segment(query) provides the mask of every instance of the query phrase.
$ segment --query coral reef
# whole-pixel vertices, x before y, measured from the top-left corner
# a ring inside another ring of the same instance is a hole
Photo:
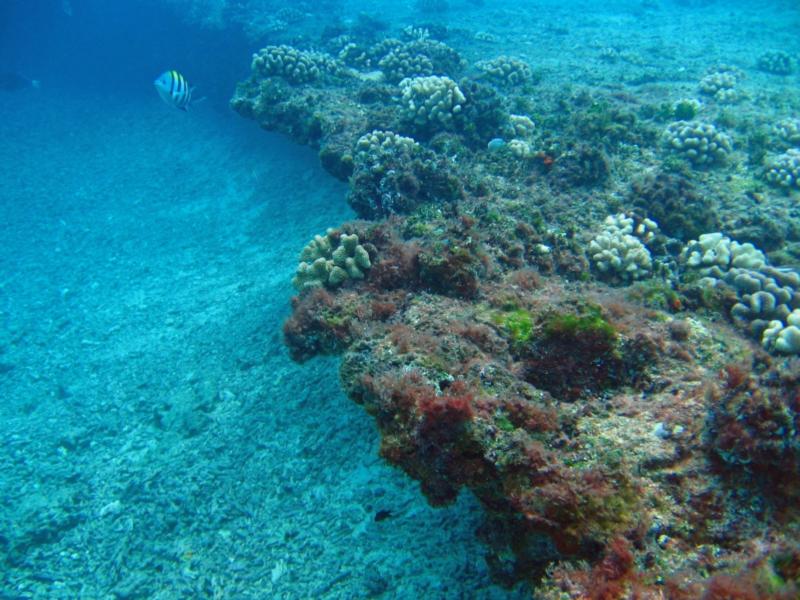
[[[361,137],[357,142],[354,160],[354,169],[348,201],[355,211],[364,218],[374,218],[399,213],[410,213],[422,203],[443,204],[461,198],[461,185],[445,161],[437,160],[434,154],[424,149],[411,138],[401,136],[395,133],[376,130]]]
[[[381,456],[416,480],[432,505],[448,504],[466,487],[485,508],[486,524],[481,532],[493,576],[508,584],[527,579],[543,598],[576,597],[615,599],[628,597],[717,598],[738,587],[759,598],[764,568],[783,574],[769,593],[792,594],[798,580],[797,507],[760,488],[761,471],[797,468],[796,348],[800,338],[800,280],[787,242],[800,240],[791,218],[796,176],[773,188],[746,171],[769,153],[794,146],[795,120],[740,115],[721,105],[736,99],[735,111],[754,105],[741,71],[724,65],[710,69],[700,84],[705,103],[650,90],[647,103],[625,90],[604,92],[544,81],[531,98],[531,67],[507,56],[466,65],[458,52],[436,39],[459,39],[459,32],[417,23],[390,36],[374,28],[336,28],[323,44],[331,56],[296,49],[313,75],[287,75],[285,68],[254,65],[251,77],[240,84],[231,105],[242,115],[318,150],[325,169],[349,185],[347,200],[360,219],[311,242],[300,259],[292,314],[283,327],[286,345],[295,361],[331,353],[341,355],[340,381],[346,393],[374,418],[381,433]],[[783,181],[788,159],[763,162]],[[617,51],[614,60],[633,64],[632,53]],[[746,475],[751,478],[744,496],[735,488]],[[764,503],[780,508],[784,529]],[[780,491],[796,499],[796,480]],[[769,547],[758,544],[767,531]]]
[[[796,468],[797,455],[792,446],[797,426],[796,380],[763,374],[776,389],[763,397],[751,383],[718,384],[715,351],[722,334],[693,320],[691,325],[629,303],[607,291],[530,278],[523,270],[492,276],[500,266],[475,246],[476,226],[462,217],[453,219],[435,239],[448,241],[444,246],[430,239],[402,243],[401,221],[386,222],[363,232],[365,243],[375,245],[377,260],[357,291],[326,292],[318,288],[299,298],[285,328],[286,342],[298,361],[323,352],[342,352],[341,381],[347,393],[373,416],[381,432],[381,456],[417,480],[431,505],[452,503],[461,488],[469,488],[486,508],[488,520],[483,536],[492,551],[488,562],[499,580],[546,577],[543,592],[558,581],[602,581],[605,589],[624,589],[633,582],[648,591],[654,579],[668,580],[680,569],[683,583],[699,593],[719,585],[720,578],[707,576],[748,562],[737,550],[719,550],[718,561],[694,563],[691,549],[698,539],[712,540],[711,530],[731,527],[720,519],[717,501],[733,510],[734,496],[716,496],[715,461],[730,465],[732,486],[736,464],[769,464],[771,469]],[[710,388],[674,386],[686,369],[707,373]],[[744,426],[752,443],[740,448],[729,443]],[[593,561],[585,577],[566,560]],[[792,556],[793,542],[782,536],[774,545]],[[648,564],[646,578],[641,570],[643,554],[661,555]],[[796,480],[780,493],[797,494]],[[613,220],[630,228],[627,216]],[[432,257],[441,268],[429,273]],[[768,408],[771,422],[760,420]],[[741,382],[753,377],[745,370]]]
[[[563,108],[571,111],[572,130],[565,141],[572,139],[572,143],[587,144],[598,149],[602,148],[609,151],[616,151],[627,144],[651,144],[657,135],[650,128],[641,123],[633,112],[606,99],[598,99],[587,95],[579,94],[572,101],[579,107],[585,106],[585,110],[579,110]]]
[[[711,400],[711,410],[706,426],[706,433],[711,451],[720,459],[732,476],[741,479],[744,472],[750,481],[742,481],[743,487],[752,487],[755,479],[765,481],[770,501],[779,505],[789,505],[800,500],[800,446],[797,442],[800,435],[800,381],[797,370],[775,369],[757,377],[749,374],[739,366],[732,366],[725,370],[722,383],[707,390]]]
[[[513,139],[508,142],[507,147],[512,154],[518,158],[525,159],[534,156],[535,152],[531,147],[530,143],[524,140],[517,139]]]
[[[443,43],[423,36],[408,42],[402,42],[398,40],[384,40],[370,49],[369,54],[372,63],[376,63],[388,81],[395,84],[407,78],[435,75],[457,75],[462,68],[463,61],[457,52]]]
[[[338,52],[337,57],[340,62],[349,66],[364,69],[369,69],[372,65],[372,59],[364,48],[353,42],[345,41]]]
[[[760,340],[765,349],[787,354],[800,354],[800,331],[797,326],[800,320],[800,273],[788,268],[777,268],[768,265],[765,255],[750,243],[740,244],[718,232],[701,235],[699,239],[688,244],[683,252],[683,258],[689,267],[700,268],[705,277],[700,283],[713,287],[722,284],[729,286],[736,295],[736,300],[730,308],[730,315],[741,327]]]
[[[464,68],[464,61],[458,52],[446,44],[440,41],[426,38],[427,39],[417,39],[405,45],[410,53],[427,56],[433,66],[433,73],[436,75],[447,75],[455,78]]]
[[[415,52],[410,48],[405,45],[392,50],[379,61],[378,65],[386,77],[388,81],[395,83],[407,78],[432,75],[434,71],[433,63],[427,56]]]
[[[766,258],[762,252],[749,243],[742,244],[727,237],[720,232],[702,234],[698,239],[689,242],[683,252],[684,257],[688,266],[698,268],[718,267],[726,271],[732,267],[756,270],[766,265]],[[704,273],[709,274],[708,269]]]
[[[382,168],[382,164],[385,160],[400,157],[401,160],[408,160],[421,151],[420,145],[411,138],[401,136],[391,132],[376,130],[361,137],[356,144],[356,154],[355,159],[357,163],[363,165],[371,170],[377,170]]]
[[[701,104],[697,100],[689,98],[691,99],[681,99],[672,104],[671,111],[671,116],[679,120],[689,121],[695,118],[701,107]]]
[[[607,155],[601,149],[595,146],[584,144],[578,144],[560,155],[553,165],[551,176],[554,182],[561,186],[567,187],[584,186],[595,186],[600,184],[608,178],[610,171]]]
[[[508,128],[510,132],[514,137],[527,138],[533,134],[535,127],[535,125],[531,118],[526,115],[521,115],[511,114],[509,117],[509,124]]]
[[[732,143],[730,137],[716,129],[713,124],[697,121],[679,121],[670,124],[664,132],[665,140],[668,148],[686,158],[694,165],[709,165],[722,162],[732,149]]]
[[[784,321],[776,319],[771,320],[763,332],[762,339],[762,345],[768,350],[772,350],[779,353],[790,354],[800,354],[800,309],[794,309],[790,314],[786,315]],[[760,298],[751,304],[758,304],[759,300],[770,303],[774,302],[766,299],[771,296]],[[764,313],[770,306],[761,305],[757,307]],[[756,295],[754,294],[751,299]]]

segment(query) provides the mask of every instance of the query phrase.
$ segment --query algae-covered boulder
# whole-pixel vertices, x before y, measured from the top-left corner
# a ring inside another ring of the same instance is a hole
[[[359,244],[359,239],[357,235],[340,234],[334,230],[329,229],[324,236],[318,235],[301,251],[300,260],[296,274],[292,281],[295,288],[299,291],[323,287],[336,288],[349,279],[363,279],[371,264],[369,255],[365,248]]]
[[[362,136],[356,144],[352,153],[354,170],[350,182],[351,188],[348,197],[348,202],[361,218],[374,219],[394,214],[409,214],[422,204],[431,203],[439,205],[457,200],[463,195],[460,181],[447,161],[436,158],[434,153],[426,149],[412,138],[401,136],[390,131],[376,130]]]

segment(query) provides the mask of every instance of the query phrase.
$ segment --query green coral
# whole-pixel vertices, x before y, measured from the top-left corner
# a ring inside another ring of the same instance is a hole
[[[292,283],[298,291],[323,287],[335,288],[349,279],[363,279],[367,270],[372,266],[369,255],[365,248],[359,244],[359,239],[357,235],[339,234],[333,230],[329,229],[325,236],[317,235],[301,252],[299,265]]]

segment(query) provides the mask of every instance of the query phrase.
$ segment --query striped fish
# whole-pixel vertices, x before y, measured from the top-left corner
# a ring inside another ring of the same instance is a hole
[[[189,86],[188,82],[185,77],[175,70],[171,70],[165,72],[157,78],[154,82],[157,91],[162,99],[168,104],[182,110],[186,111],[191,101],[194,88]]]

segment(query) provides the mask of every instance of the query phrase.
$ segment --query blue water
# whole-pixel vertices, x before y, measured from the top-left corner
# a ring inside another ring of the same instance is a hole
[[[270,39],[247,34],[241,22],[209,23],[203,15],[215,2],[4,0],[0,5],[0,68],[42,81],[41,88],[0,93],[0,561],[0,598],[518,598],[529,594],[523,586],[508,591],[491,583],[475,531],[482,517],[475,501],[465,493],[452,508],[429,508],[415,483],[377,458],[378,434],[371,419],[339,391],[336,359],[317,359],[303,366],[290,362],[279,329],[288,312],[298,251],[315,234],[354,217],[345,201],[346,187],[322,171],[315,153],[237,116],[227,107],[236,82],[248,76],[250,55]],[[751,3],[665,2],[666,30],[644,22],[635,43],[646,44],[679,28],[693,37],[687,57],[707,52],[732,60],[749,52],[737,35],[737,11],[753,8],[753,44],[774,45],[772,35],[758,24],[771,18],[781,40],[797,34],[797,19],[780,24],[778,16],[792,4],[761,3],[776,13],[758,12]],[[488,0],[484,3],[451,1],[458,13],[416,15],[414,3],[321,3],[341,18],[352,19],[364,8],[404,24],[454,18],[458,27],[487,30],[509,45],[515,5]],[[569,43],[588,43],[604,29],[612,41],[622,40],[647,3],[632,1],[607,4],[584,21],[574,19],[594,3],[516,5],[538,29],[563,23],[585,33]],[[151,81],[170,67],[180,69],[207,99],[185,114],[161,102]],[[580,53],[565,56],[556,37],[542,42],[528,37],[517,47],[541,52],[540,64],[556,73],[562,62],[581,70]],[[704,22],[719,22],[716,41],[693,29],[691,11],[704,11]],[[310,26],[316,34],[325,15],[316,15]],[[472,59],[482,51],[477,44],[463,51]],[[392,511],[389,520],[375,521],[378,510]],[[265,2],[267,13],[281,4]],[[319,10],[310,2],[301,11]]]

